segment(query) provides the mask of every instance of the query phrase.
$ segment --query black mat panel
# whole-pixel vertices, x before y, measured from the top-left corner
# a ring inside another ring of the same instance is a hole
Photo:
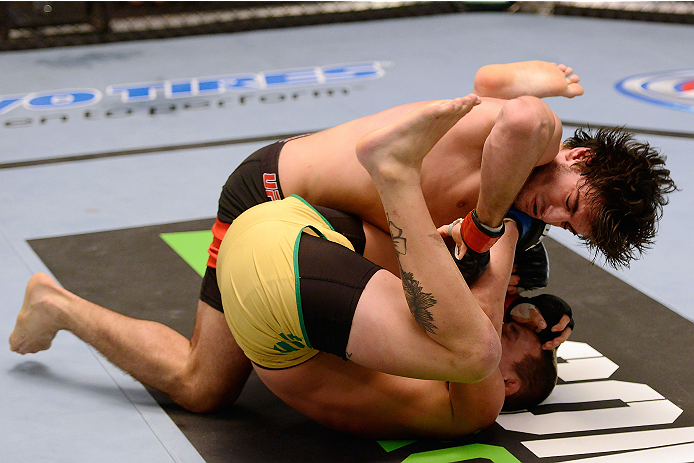
[[[541,435],[508,431],[498,424],[474,436],[450,441],[419,440],[409,443],[384,442],[350,437],[327,429],[305,418],[274,397],[253,374],[236,405],[218,413],[197,415],[182,410],[157,391],[150,391],[207,462],[399,462],[406,461],[449,462],[460,461],[489,462],[548,462],[571,461],[598,455],[610,456],[636,450],[632,461],[663,461],[639,454],[639,439],[632,439],[634,447],[595,454],[537,457],[522,442],[684,428],[694,426],[694,367],[694,325],[551,239],[545,241],[551,258],[551,282],[548,291],[563,297],[574,307],[577,326],[570,340],[585,342],[619,366],[609,379],[647,385],[683,411],[673,422],[649,426],[639,425],[611,429],[609,423],[602,429]],[[209,229],[212,220],[190,222],[34,240],[29,243],[63,286],[81,296],[129,316],[154,320],[168,325],[187,336],[192,334],[200,277],[159,237],[160,233]],[[566,411],[610,409],[630,406],[621,399],[539,406],[532,414],[537,416]],[[688,446],[694,441],[692,432]],[[441,449],[441,453],[427,453]]]
[[[566,299],[573,306],[577,325],[575,333],[570,339],[587,343],[621,366],[611,378],[647,384],[684,410],[691,417],[694,407],[694,324],[658,303],[597,266],[593,265],[550,238],[545,242],[551,261],[551,276],[547,292],[555,294]]]

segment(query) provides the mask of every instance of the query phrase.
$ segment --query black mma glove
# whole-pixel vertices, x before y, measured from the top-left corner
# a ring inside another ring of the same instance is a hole
[[[512,301],[506,310],[505,322],[513,321],[514,309],[520,318],[528,318],[520,314],[525,310],[535,306],[546,321],[547,327],[537,334],[543,344],[560,336],[563,332],[554,332],[550,329],[557,324],[565,314],[570,317],[570,321],[566,328],[574,329],[575,323],[572,314],[572,309],[564,300],[556,296],[549,294],[543,294],[531,298],[519,297]]]
[[[549,273],[550,269],[548,256],[545,248],[542,242],[540,242],[524,251],[517,251],[515,255],[514,262],[516,269],[514,273],[519,277],[519,281],[516,285],[519,292],[543,288],[547,286],[549,281]]]
[[[455,262],[467,284],[470,285],[480,277],[488,267],[490,260],[490,255],[489,251],[482,253],[478,253],[468,248],[464,256],[459,260],[457,256],[456,248],[455,244],[450,250]]]
[[[518,226],[519,238],[516,247],[516,252],[520,251],[524,251],[532,247],[540,242],[548,232],[551,226],[538,219],[533,218],[526,214],[512,207],[507,213],[506,217],[514,220]]]
[[[456,245],[449,249],[460,271],[468,285],[472,284],[477,278],[482,275],[489,265],[490,257],[489,250],[492,246],[503,234],[505,229],[503,225],[499,229],[495,230],[491,229],[480,222],[477,216],[476,210],[472,210],[465,218],[462,222],[460,231],[464,242],[467,248],[465,255],[460,260],[457,258]],[[456,220],[449,228],[457,222]]]

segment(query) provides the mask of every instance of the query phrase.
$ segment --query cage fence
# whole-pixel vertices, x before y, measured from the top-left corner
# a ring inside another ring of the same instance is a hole
[[[0,2],[0,51],[6,51],[176,37],[191,35],[229,33],[253,30],[304,26],[332,23],[459,13],[494,12],[506,14],[572,15],[601,18],[694,24],[694,2],[577,2],[473,1],[327,1],[295,2],[272,1],[230,2],[160,1],[151,2],[133,1],[126,2],[34,1],[15,2]]]

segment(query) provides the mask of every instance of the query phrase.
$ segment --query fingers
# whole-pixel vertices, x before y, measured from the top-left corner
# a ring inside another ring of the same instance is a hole
[[[437,231],[442,238],[445,238],[450,236],[450,234],[448,232],[448,225],[445,225],[438,228]]]
[[[459,218],[450,224],[439,227],[437,230],[439,234],[442,238],[449,237],[453,238],[453,239],[456,244],[456,255],[459,260],[463,258],[467,250],[467,247],[462,238],[461,226],[463,219]]]
[[[517,286],[520,281],[520,277],[518,275],[512,274],[510,277],[509,284],[507,290],[507,295],[514,295],[519,294],[519,290],[518,286]]]
[[[466,253],[468,248],[467,248],[466,244],[462,241],[462,237],[459,243],[456,239],[457,249],[457,256],[458,260],[462,260]]]
[[[546,328],[547,324],[538,309],[528,304],[520,304],[511,309],[510,315],[515,322],[523,324],[531,325],[533,330],[538,333]]]
[[[547,327],[547,324],[540,312],[537,308],[533,308],[533,309],[529,311],[530,319],[531,317],[531,322],[535,324],[538,333]]]
[[[449,224],[441,226],[437,230],[442,238],[448,237],[452,237],[457,225],[458,234],[461,234],[460,229],[460,225],[464,219],[460,218]]]
[[[566,328],[570,321],[570,317],[567,315],[563,315],[559,322],[551,328],[551,331],[556,332],[561,332],[561,334],[556,338],[543,344],[542,348],[545,350],[552,350],[558,347],[562,343],[567,340],[572,332],[572,328]]]
[[[559,332],[563,331],[570,322],[570,318],[567,314],[563,315],[559,322],[554,326],[551,329],[552,332]]]
[[[561,335],[554,339],[546,342],[542,347],[543,350],[552,350],[558,347],[565,341],[566,341],[572,332],[571,328],[567,328]]]

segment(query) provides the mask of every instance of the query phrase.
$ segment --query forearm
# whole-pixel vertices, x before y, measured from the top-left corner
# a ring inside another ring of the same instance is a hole
[[[500,226],[506,213],[511,206],[532,171],[537,165],[547,162],[558,150],[557,127],[554,115],[548,107],[538,99],[528,97],[510,101],[501,109],[494,126],[484,145],[482,158],[480,188],[477,206],[477,215],[481,222],[490,227]]]
[[[490,249],[490,265],[486,271],[471,287],[471,291],[480,307],[489,318],[497,332],[500,335],[504,317],[504,301],[513,265],[515,247],[518,237],[518,230],[513,221],[507,221],[505,235]]]

